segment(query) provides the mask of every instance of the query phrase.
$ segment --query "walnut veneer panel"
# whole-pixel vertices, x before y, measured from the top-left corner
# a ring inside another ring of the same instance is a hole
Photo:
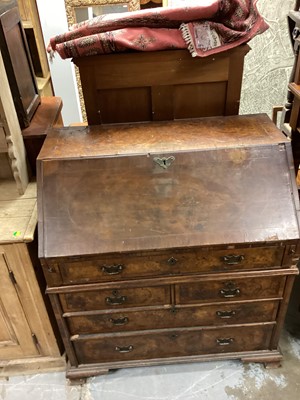
[[[61,294],[60,298],[63,310],[66,312],[70,311],[91,310],[131,307],[138,307],[152,305],[159,305],[170,304],[171,299],[170,296],[170,286],[162,287],[158,287],[144,287],[115,289],[111,289],[95,291],[80,292],[79,290],[75,293],[69,293]]]
[[[44,225],[41,229],[46,257],[148,250],[186,246],[228,244],[298,239],[298,222],[294,205],[289,200],[291,193],[291,177],[286,174],[287,160],[284,148],[290,145],[277,145],[199,151],[183,152],[146,152],[142,155],[112,157],[87,158],[71,160],[55,160],[43,163],[43,190],[42,201]],[[174,157],[174,161],[168,169],[161,168],[155,161],[156,157]],[[89,237],[89,241],[82,241],[82,236]],[[205,203],[205,207],[196,206]],[[57,240],[60,236],[65,240]]]
[[[234,299],[245,300],[250,299],[269,298],[282,296],[285,280],[277,276],[275,277],[255,277],[243,279],[229,278],[228,280],[204,282],[191,283],[178,285],[176,287],[176,299],[179,304],[185,304],[209,302],[218,300],[229,301]]]
[[[160,153],[160,152],[201,150],[285,143],[289,143],[288,139],[282,134],[265,114],[256,115],[217,117],[161,122],[126,124],[118,124],[64,128],[49,130],[43,147],[37,160],[50,161],[76,158],[113,156],[122,155],[138,155],[146,151]]]

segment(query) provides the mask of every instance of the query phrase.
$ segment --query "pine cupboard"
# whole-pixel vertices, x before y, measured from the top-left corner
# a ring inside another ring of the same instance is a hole
[[[206,360],[237,359],[262,362],[276,367],[282,358],[278,343],[294,278],[298,273],[297,264],[299,251],[299,203],[294,174],[290,142],[263,113],[258,115],[217,117],[163,122],[139,123],[63,128],[49,131],[37,164],[38,192],[39,252],[50,298],[65,346],[69,362],[67,377],[74,381],[123,367]]]
[[[36,197],[36,185],[30,182],[23,197],[17,194],[14,181],[0,181],[0,327],[0,376],[7,376],[15,374],[34,373],[38,371],[65,370],[65,361],[61,351],[60,339],[58,340],[47,310],[43,296],[44,285],[39,277],[39,264],[37,256],[37,244],[35,235],[37,222]]]

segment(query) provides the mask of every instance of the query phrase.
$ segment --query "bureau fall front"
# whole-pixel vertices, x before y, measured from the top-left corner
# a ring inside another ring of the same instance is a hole
[[[242,116],[220,117],[151,123],[139,123],[63,128],[50,131],[38,159],[39,252],[50,298],[64,342],[69,362],[67,377],[76,380],[103,373],[115,368],[206,360],[239,359],[277,365],[282,358],[278,343],[294,278],[297,273],[299,238],[299,204],[289,140],[276,128],[265,114]]]

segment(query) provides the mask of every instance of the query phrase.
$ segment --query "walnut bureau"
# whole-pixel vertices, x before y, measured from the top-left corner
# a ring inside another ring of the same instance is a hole
[[[122,367],[232,358],[278,365],[282,357],[278,345],[293,282],[298,270],[296,266],[299,250],[299,204],[295,182],[290,142],[264,114],[255,115],[219,117],[176,121],[63,128],[49,131],[37,163],[38,189],[39,252],[47,282],[47,292],[51,300],[69,360],[67,376],[74,381]]]

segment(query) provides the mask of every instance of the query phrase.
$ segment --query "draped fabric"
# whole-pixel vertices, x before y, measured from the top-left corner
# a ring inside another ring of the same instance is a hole
[[[193,57],[203,57],[235,47],[248,41],[256,35],[265,31],[269,27],[259,13],[256,6],[257,0],[199,0],[199,5],[189,5],[188,0],[185,7],[163,7],[116,14],[105,14],[72,26],[70,31],[51,38],[47,51],[53,55],[56,51],[63,59],[69,58],[128,51],[153,51],[171,49],[180,49],[187,48]]]

